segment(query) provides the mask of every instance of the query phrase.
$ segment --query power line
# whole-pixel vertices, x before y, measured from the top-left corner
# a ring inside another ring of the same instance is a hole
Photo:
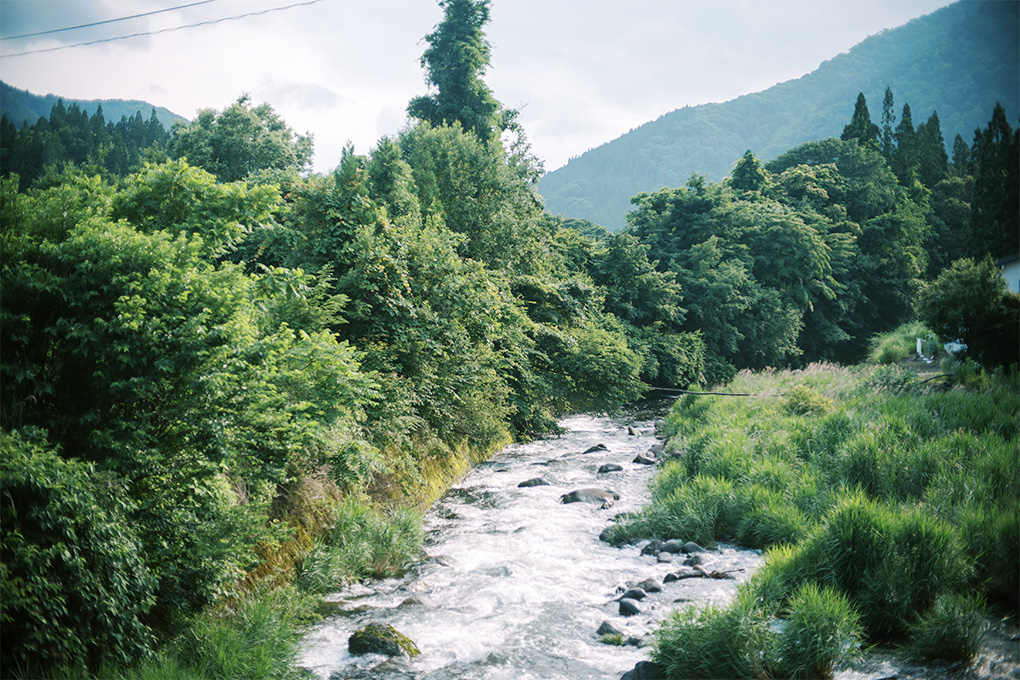
[[[123,17],[95,22],[81,25],[11,36],[0,36],[0,40],[12,40],[38,36],[61,32],[74,30],[124,21],[182,9],[218,1],[219,0],[201,0],[201,1],[169,8]]]
[[[6,54],[0,54],[0,58],[15,57],[92,45],[138,37],[160,34],[209,25],[282,11],[298,7],[316,4],[325,0],[308,0],[304,2],[293,3],[289,5],[215,19],[171,28],[142,32],[85,42],[48,48],[38,49]]]

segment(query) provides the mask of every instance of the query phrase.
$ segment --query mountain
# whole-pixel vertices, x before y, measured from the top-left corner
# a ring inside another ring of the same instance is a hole
[[[1016,121],[1020,107],[1020,90],[1018,34],[1020,2],[963,0],[896,28],[871,36],[850,50],[827,61],[810,74],[727,102],[688,107],[670,112],[576,158],[542,178],[537,187],[551,213],[573,218],[585,218],[615,231],[623,227],[632,196],[640,192],[684,185],[694,172],[716,181],[728,175],[736,161],[749,149],[764,162],[804,142],[839,136],[852,116],[857,95],[864,92],[873,121],[880,125],[885,88],[892,87],[897,123],[904,103],[909,104],[915,128],[936,110],[948,148],[959,133],[969,145],[976,128],[987,125],[997,101],[1003,103],[1010,121]]]
[[[31,125],[41,117],[48,117],[52,108],[61,97],[51,94],[43,96],[13,87],[0,81],[0,114],[6,114],[9,120],[19,129],[26,121]],[[63,98],[65,107],[75,103],[91,117],[101,104],[105,121],[116,123],[123,117],[131,118],[138,112],[142,113],[143,118],[148,119],[154,109],[157,118],[168,131],[175,121],[188,122],[187,119],[163,107],[156,107],[149,103],[136,100],[78,100]]]

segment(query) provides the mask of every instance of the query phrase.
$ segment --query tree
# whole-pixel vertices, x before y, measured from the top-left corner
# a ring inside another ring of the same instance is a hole
[[[410,116],[437,126],[459,122],[464,128],[486,142],[498,137],[505,125],[501,117],[501,107],[482,78],[489,64],[491,46],[484,36],[482,28],[489,20],[489,0],[440,0],[439,4],[444,10],[444,20],[425,38],[429,44],[421,59],[421,65],[426,71],[426,80],[437,92],[412,99],[407,109]]]
[[[887,86],[884,94],[882,118],[882,143],[881,148],[882,154],[888,162],[892,160],[894,149],[894,144],[893,127],[895,123],[894,100],[893,93],[890,87]]]
[[[762,167],[760,162],[749,149],[735,166],[728,185],[735,191],[745,195],[751,194],[764,195],[768,190],[770,182],[768,172]]]
[[[920,319],[945,340],[961,340],[967,345],[966,354],[986,367],[1007,366],[1018,362],[1020,343],[1020,296],[1009,293],[1004,279],[989,255],[978,261],[968,258],[956,261],[932,283],[925,287],[918,300],[917,313]]]
[[[968,246],[969,253],[975,257],[982,257],[986,252],[997,258],[1005,257],[1020,252],[1020,129],[1013,131],[1006,117],[1005,109],[998,103],[987,127],[978,131],[977,144],[977,157],[978,167],[971,207],[971,230]]]
[[[918,172],[918,149],[917,134],[912,122],[912,116],[909,104],[904,104],[900,121],[895,130],[896,149],[893,155],[891,166],[900,182],[905,186],[910,185]]]
[[[238,181],[262,170],[293,168],[302,171],[310,165],[313,151],[311,135],[297,135],[267,103],[252,107],[249,97],[244,94],[233,104],[221,111],[206,109],[200,111],[195,121],[189,124],[178,123],[172,128],[168,151],[171,158],[186,159],[192,165],[200,167],[213,174],[222,182]]]
[[[945,141],[943,137],[937,112],[933,111],[929,119],[918,127],[917,134],[919,173],[919,179],[924,186],[930,189],[949,175],[948,157],[945,148]]]
[[[840,138],[842,141],[856,140],[861,146],[878,151],[880,147],[880,128],[872,122],[864,94],[859,93],[851,120],[844,129]]]

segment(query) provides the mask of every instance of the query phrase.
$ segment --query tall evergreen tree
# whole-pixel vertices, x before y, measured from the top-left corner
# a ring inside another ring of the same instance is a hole
[[[884,96],[882,118],[882,153],[887,161],[891,160],[894,149],[894,141],[893,126],[895,123],[894,98],[891,88],[887,85]]]
[[[877,150],[879,149],[879,129],[871,119],[864,94],[859,92],[852,118],[849,124],[845,127],[841,136],[841,140],[846,141],[856,139],[860,145]]]
[[[444,8],[444,19],[426,38],[429,44],[421,59],[428,84],[435,89],[435,93],[416,97],[410,101],[407,110],[409,115],[437,126],[457,121],[484,141],[492,139],[505,127],[500,105],[482,79],[490,59],[491,47],[481,28],[489,21],[489,0],[440,0],[439,5]]]
[[[896,127],[895,135],[896,149],[893,155],[892,167],[901,184],[906,186],[911,183],[911,179],[917,172],[917,135],[912,120],[911,110],[909,104],[904,104],[902,111],[900,123]]]
[[[964,177],[972,174],[971,150],[960,134],[957,134],[954,141],[952,163],[952,174],[956,177]]]
[[[929,119],[917,128],[918,157],[920,178],[923,185],[930,188],[949,175],[948,158],[937,112],[933,111]]]
[[[981,129],[978,144],[978,167],[971,206],[971,230],[968,249],[972,255],[979,258],[987,254],[1000,258],[1020,252],[1020,158],[1020,130],[1013,131],[1007,119],[1005,110],[1001,104],[997,104],[987,128]]]

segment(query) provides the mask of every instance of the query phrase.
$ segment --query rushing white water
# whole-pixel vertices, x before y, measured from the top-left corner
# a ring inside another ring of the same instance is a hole
[[[327,599],[337,603],[336,612],[314,627],[306,637],[301,663],[320,679],[399,678],[514,680],[616,679],[650,655],[645,647],[606,645],[595,632],[607,620],[627,637],[644,638],[675,608],[727,601],[762,561],[759,552],[724,547],[702,554],[707,570],[734,571],[735,580],[694,578],[663,584],[665,575],[682,570],[682,555],[673,563],[658,562],[654,556],[641,555],[641,545],[614,548],[597,539],[616,513],[635,511],[650,501],[648,485],[655,467],[632,462],[656,442],[653,420],[630,419],[575,416],[561,422],[565,435],[509,447],[477,468],[439,500],[426,516],[428,559],[402,578],[362,584],[339,592]],[[371,622],[388,623],[415,642],[423,653],[412,661],[413,670],[384,670],[384,656],[351,656],[346,649],[349,635]],[[652,578],[663,586],[639,603],[642,613],[628,617],[620,615],[618,599],[624,587]],[[612,508],[603,509],[593,503],[561,503],[561,496],[577,488],[606,488],[621,495]],[[549,485],[521,488],[518,483],[540,476]],[[598,468],[605,463],[617,463],[624,470],[599,474]],[[601,443],[608,451],[582,452]],[[403,604],[414,595],[423,603]]]

